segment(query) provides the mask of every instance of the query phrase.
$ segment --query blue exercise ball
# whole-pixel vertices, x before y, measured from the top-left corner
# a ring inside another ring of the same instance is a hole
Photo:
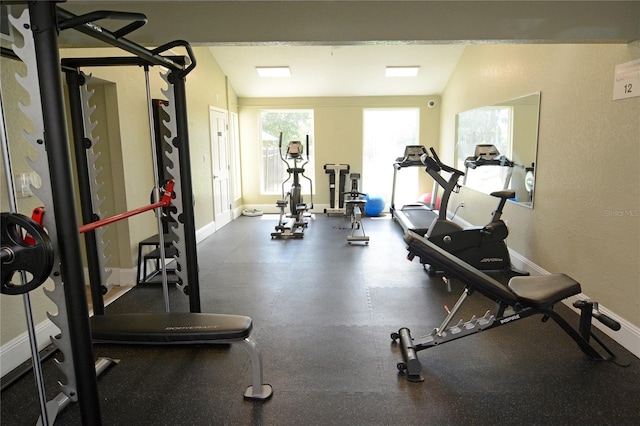
[[[365,214],[369,216],[379,216],[384,209],[385,205],[384,199],[379,196],[371,196],[367,194],[366,198],[367,202],[364,209]]]

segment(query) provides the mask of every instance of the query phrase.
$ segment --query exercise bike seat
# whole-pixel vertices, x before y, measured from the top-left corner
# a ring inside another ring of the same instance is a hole
[[[490,194],[492,196],[503,199],[508,199],[515,198],[516,194],[516,191],[512,189],[508,189],[508,190],[495,191]]]
[[[520,301],[530,306],[541,308],[549,307],[566,298],[577,294],[581,292],[580,284],[565,274],[559,273],[550,275],[538,276],[512,277],[508,284],[509,289],[513,292]]]

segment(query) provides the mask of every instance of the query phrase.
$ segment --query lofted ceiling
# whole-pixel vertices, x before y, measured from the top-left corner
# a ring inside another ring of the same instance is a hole
[[[132,42],[151,47],[178,39],[188,40],[193,46],[208,46],[239,97],[268,97],[432,95],[442,92],[466,45],[473,43],[627,43],[640,39],[640,1],[571,1],[524,0],[508,1],[488,0],[360,1],[352,0],[316,1],[310,0],[160,1],[99,1],[72,0],[59,6],[78,15],[97,10],[111,10],[143,13],[149,18],[146,25],[127,36]],[[384,78],[384,68],[388,65],[420,65],[419,76],[412,78]],[[257,76],[255,66],[284,66],[291,67],[292,78],[263,79]],[[101,44],[75,31],[65,31],[61,36],[61,46],[97,46]],[[122,27],[122,22],[98,22],[109,29]]]
[[[464,49],[464,45],[364,45],[360,46],[345,45],[341,46],[228,46],[209,47],[239,97],[295,97],[416,95],[441,94]],[[290,66],[292,76],[288,78],[262,78],[257,75],[255,66],[283,66]],[[420,69],[416,77],[384,77],[385,65],[396,66],[419,65]]]

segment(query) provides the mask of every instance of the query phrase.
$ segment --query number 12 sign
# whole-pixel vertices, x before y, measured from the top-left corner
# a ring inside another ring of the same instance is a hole
[[[615,69],[613,93],[613,100],[621,99],[640,96],[640,59],[632,61],[617,65],[616,65]]]

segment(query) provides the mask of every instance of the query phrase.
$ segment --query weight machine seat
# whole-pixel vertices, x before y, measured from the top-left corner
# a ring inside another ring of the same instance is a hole
[[[227,340],[241,340],[248,337],[252,329],[252,319],[247,316],[200,313],[133,313],[129,314],[102,315],[90,317],[93,341],[105,341],[122,343],[161,344],[196,343],[201,342]]]
[[[200,313],[131,313],[94,316],[90,318],[93,339],[96,343],[161,345],[194,344],[235,344],[243,348],[250,355],[252,370],[252,385],[248,387],[244,393],[245,399],[264,400],[270,398],[273,392],[271,385],[263,383],[262,358],[256,343],[250,335],[252,328],[252,318],[244,316],[235,315]]]
[[[581,292],[580,284],[565,274],[555,274],[543,276],[524,276],[511,278],[508,287],[468,264],[419,235],[412,232],[406,232],[404,238],[408,244],[409,256],[418,256],[439,270],[444,271],[447,276],[459,280],[471,289],[479,292],[495,301],[512,306],[519,304],[525,307],[544,308],[549,307],[566,298]]]

